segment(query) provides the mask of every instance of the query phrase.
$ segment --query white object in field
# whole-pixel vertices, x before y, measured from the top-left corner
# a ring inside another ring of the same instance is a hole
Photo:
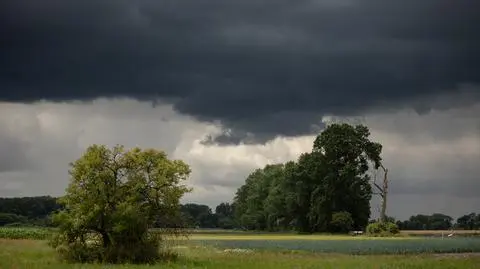
[[[452,237],[455,233],[455,230],[452,229],[450,235],[449,233],[448,237]]]
[[[451,233],[446,236],[448,237],[452,237],[455,233],[453,230]],[[444,233],[442,230],[442,240],[444,237]]]
[[[353,235],[359,235],[363,234],[363,231],[353,231],[353,233],[352,231]]]

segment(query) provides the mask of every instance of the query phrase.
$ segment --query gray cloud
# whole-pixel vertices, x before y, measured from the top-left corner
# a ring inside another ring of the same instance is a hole
[[[27,158],[28,147],[25,143],[25,141],[22,141],[6,132],[0,132],[0,173],[3,172],[15,171],[22,170],[30,166],[30,164]]]
[[[203,121],[219,121],[234,134],[211,139],[226,143],[244,140],[246,134],[251,133],[253,143],[264,142],[278,135],[294,136],[311,132],[311,124],[317,124],[325,114],[348,115],[361,114],[372,109],[412,106],[425,113],[433,107],[448,108],[478,101],[478,95],[458,103],[439,104],[432,101],[432,97],[441,94],[457,94],[464,90],[464,85],[480,85],[480,2],[473,0],[449,1],[445,0],[403,1],[356,0],[245,1],[221,0],[195,1],[191,0],[131,1],[120,0],[94,1],[59,1],[7,0],[0,3],[0,30],[3,42],[0,46],[0,100],[27,102],[42,99],[57,100],[91,100],[97,97],[127,96],[145,100],[159,99],[173,104],[175,109]]]
[[[0,102],[0,173],[5,172],[17,172],[35,168],[36,163],[27,157],[31,154],[31,150],[34,145],[35,135],[38,131],[38,125],[35,116],[26,118],[23,116],[28,115],[33,116],[27,111],[21,111],[8,104]]]

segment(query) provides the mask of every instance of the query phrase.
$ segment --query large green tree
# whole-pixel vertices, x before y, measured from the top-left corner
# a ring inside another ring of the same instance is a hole
[[[367,173],[370,168],[377,169],[381,166],[381,157],[382,145],[369,140],[370,133],[368,127],[361,125],[354,126],[347,124],[333,124],[329,126],[315,139],[312,153],[320,155],[317,159],[323,169],[320,174],[323,179],[323,184],[316,184],[315,187],[320,194],[320,201],[325,204],[324,211],[324,224],[326,225],[331,221],[333,212],[338,212],[345,211],[350,213],[354,221],[354,228],[362,228],[367,225],[370,215],[370,201],[372,196],[371,179]]]
[[[245,228],[250,229],[271,230],[292,228],[300,232],[338,231],[343,229],[338,229],[338,217],[335,224],[331,224],[333,216],[350,216],[352,220],[352,228],[362,228],[367,225],[370,215],[370,202],[372,194],[371,179],[367,172],[370,168],[377,169],[381,166],[381,155],[382,146],[378,143],[369,140],[370,133],[367,127],[362,125],[331,124],[316,137],[311,152],[302,154],[296,162],[289,162],[285,164],[269,165],[262,169],[258,169],[248,176],[244,185],[240,187],[236,194],[234,201],[236,219]]]
[[[53,242],[53,246],[60,250],[64,258],[76,261],[98,260],[112,262],[150,262],[157,258],[159,241],[152,237],[148,230],[157,222],[170,221],[179,215],[179,200],[189,189],[181,183],[190,175],[190,167],[181,160],[170,160],[164,152],[152,149],[143,150],[139,148],[127,150],[122,146],[116,146],[111,149],[101,145],[94,145],[89,147],[83,155],[71,165],[70,175],[71,179],[65,195],[60,199],[60,203],[64,206],[63,210],[56,214],[54,219],[59,225],[59,233]]]

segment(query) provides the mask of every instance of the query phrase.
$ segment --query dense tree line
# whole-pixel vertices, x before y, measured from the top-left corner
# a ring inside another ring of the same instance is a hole
[[[216,206],[214,213],[209,206],[205,205],[192,203],[187,204],[181,205],[181,209],[180,209],[183,219],[186,226],[192,228],[212,228],[231,229],[235,228],[233,217],[233,210],[232,206],[228,203],[222,203]]]
[[[458,218],[456,222],[456,228],[467,230],[476,230],[480,229],[480,212],[479,214],[473,213],[469,213],[471,214],[468,214]]]
[[[46,196],[38,196],[36,197],[28,197],[0,198],[0,226],[15,224],[18,225],[37,225],[41,226],[50,225],[49,216],[55,211],[62,207],[56,202],[57,198]],[[180,209],[184,222],[187,227],[232,229],[241,227],[236,221],[233,205],[229,203],[220,203],[213,211],[209,206],[200,204],[190,203],[186,204],[181,204]],[[396,220],[390,216],[387,221],[396,223],[401,230],[445,230],[453,228],[457,229],[474,230],[480,229],[480,214],[472,213],[464,215],[455,220],[451,217],[440,213],[435,213],[431,215],[415,215],[404,221]],[[286,165],[268,165],[265,170],[272,169],[274,170]],[[279,230],[287,230],[294,227],[286,225],[275,227]],[[274,213],[275,203],[270,203],[269,209]],[[280,219],[279,225],[287,223],[288,221]]]
[[[480,214],[472,213],[465,215],[460,217],[455,220],[451,217],[447,215],[439,213],[435,213],[431,215],[422,215],[422,214],[411,216],[408,220],[400,221],[396,221],[399,228],[403,230],[444,230],[453,229],[472,230],[476,230],[480,229]]]
[[[453,228],[454,220],[452,217],[439,213],[435,213],[431,215],[424,215],[420,214],[412,216],[407,220],[403,221],[396,222],[400,229],[407,230],[445,230]]]
[[[302,154],[296,162],[291,161],[284,164],[268,165],[262,169],[257,169],[248,176],[244,185],[239,188],[234,199],[235,215],[237,223],[244,229],[267,230],[271,231],[280,230],[296,230],[300,232],[331,232],[353,229],[362,229],[367,226],[370,216],[370,201],[372,196],[371,177],[367,172],[371,169],[378,169],[381,164],[381,155],[382,146],[378,143],[369,140],[369,129],[363,125],[353,126],[346,124],[334,124],[329,126],[315,139],[311,152]]]
[[[19,225],[23,226],[27,225],[44,226],[51,226],[50,215],[63,207],[58,202],[58,198],[47,196],[38,196],[36,197],[26,197],[0,198],[0,226],[11,225]],[[234,228],[233,215],[233,207],[228,203],[222,203],[216,207],[214,211],[208,206],[200,204],[190,203],[180,205],[181,219],[179,222],[185,226],[193,228],[197,227],[202,228],[217,228],[230,229]]]
[[[24,197],[4,198],[0,198],[0,226],[12,224],[25,225],[31,225],[46,226],[50,225],[50,221],[49,216],[55,211],[61,208],[61,205],[57,203],[57,199],[50,196],[39,196],[35,197]]]

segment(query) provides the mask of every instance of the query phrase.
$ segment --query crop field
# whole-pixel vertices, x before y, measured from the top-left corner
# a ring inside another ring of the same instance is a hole
[[[9,228],[0,227],[0,238],[5,239],[26,239],[39,240],[43,240],[47,239],[52,235],[53,231],[52,229],[40,228],[35,228],[7,227]]]
[[[218,268],[261,268],[265,269],[282,268],[466,268],[479,268],[480,260],[480,239],[475,237],[439,238],[405,237],[383,238],[373,238],[362,236],[300,235],[280,234],[246,234],[194,233],[188,237],[173,241],[175,250],[180,256],[178,260],[153,266],[112,266],[108,268]],[[42,268],[106,268],[99,265],[71,265],[62,263],[57,260],[53,249],[47,246],[46,239],[55,231],[46,229],[24,228],[0,228],[0,255],[0,268]]]
[[[213,229],[194,229],[190,231],[192,234],[207,235],[240,235],[244,236],[249,235],[253,235],[266,234],[263,232],[247,231],[235,230]],[[399,235],[406,236],[422,236],[441,237],[442,235],[446,236],[453,232],[450,230],[402,230]],[[456,237],[463,236],[480,236],[480,230],[455,230],[454,233]],[[268,234],[274,235],[276,234],[283,235],[288,234],[284,232],[278,233],[273,232]],[[291,233],[291,235],[296,235],[295,233]]]
[[[361,236],[310,235],[280,235],[262,234],[254,235],[248,234],[244,235],[210,234],[194,234],[189,237],[189,241],[202,245],[211,246],[222,249],[253,249],[261,251],[283,251],[287,250],[312,252],[317,253],[367,254],[410,254],[433,253],[465,253],[480,252],[480,238],[474,237],[431,238],[425,237],[397,237],[385,238]]]
[[[273,240],[283,240],[287,241],[292,240],[308,240],[312,241],[321,240],[340,240],[338,241],[347,240],[411,240],[418,240],[418,237],[375,237],[361,236],[339,235],[309,235],[287,234],[268,234],[262,233],[264,234],[192,234],[187,238],[194,240],[223,240],[221,241],[230,240],[254,240],[258,241]]]
[[[253,240],[239,238],[235,239],[231,238],[227,239],[205,239],[199,240],[194,237],[190,241],[218,248],[249,249],[277,251],[290,250],[295,250],[319,253],[367,254],[411,254],[434,253],[453,253],[480,252],[480,239],[462,238],[436,239],[438,238],[401,239],[371,239],[367,238],[349,239],[344,238],[338,239],[320,239],[314,240],[310,239],[306,240],[298,239],[263,239],[258,238]]]
[[[403,230],[405,231],[401,231],[401,234],[412,236],[438,236],[438,237],[442,236],[442,234],[446,236],[447,235],[452,233],[453,232],[450,230]],[[480,236],[480,230],[455,230],[453,233],[457,236]]]

